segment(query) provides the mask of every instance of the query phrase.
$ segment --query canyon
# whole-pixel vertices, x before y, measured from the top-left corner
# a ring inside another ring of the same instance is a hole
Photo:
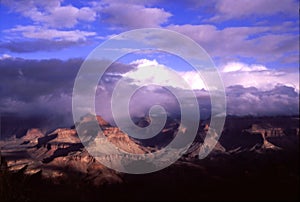
[[[209,120],[200,121],[198,132],[194,141],[185,154],[171,166],[154,173],[138,175],[127,174],[110,169],[99,162],[99,158],[105,162],[126,160],[129,156],[115,154],[98,156],[98,160],[87,151],[84,145],[89,144],[95,144],[103,150],[108,151],[104,143],[109,142],[117,148],[129,153],[142,155],[152,153],[159,150],[168,144],[176,135],[180,121],[169,117],[165,126],[157,136],[149,139],[135,139],[123,132],[117,127],[111,125],[99,116],[86,115],[76,126],[68,128],[60,128],[47,132],[38,128],[28,128],[21,137],[18,133],[0,142],[1,152],[1,173],[8,172],[12,175],[21,174],[29,179],[34,178],[50,183],[49,189],[57,189],[54,187],[63,187],[68,190],[73,188],[79,191],[72,197],[71,192],[60,193],[74,200],[77,196],[89,200],[98,199],[98,192],[104,193],[101,197],[107,200],[141,200],[150,188],[158,193],[148,197],[152,200],[162,200],[169,197],[174,200],[187,199],[191,200],[210,199],[241,199],[245,194],[252,199],[294,199],[300,196],[295,191],[299,186],[299,176],[297,171],[299,167],[298,157],[299,153],[299,117],[227,117],[222,135],[215,147],[208,157],[200,160],[198,155],[209,127]],[[87,135],[83,138],[78,137],[77,130],[85,130],[92,123],[98,124],[101,129],[101,134],[86,130]],[[149,125],[151,119],[142,117],[137,119],[136,124],[141,127]],[[49,201],[61,200],[59,194],[49,195]],[[25,198],[38,200],[40,196],[25,193]],[[220,195],[213,195],[214,191],[220,191],[215,186],[221,186]],[[274,192],[278,187],[282,187],[281,192]],[[231,188],[239,193],[230,193]],[[87,189],[95,191],[87,191],[84,187],[90,187]],[[120,193],[115,196],[112,192]],[[130,194],[136,193],[134,197]],[[45,191],[40,191],[46,195]],[[253,190],[253,195],[249,194]]]

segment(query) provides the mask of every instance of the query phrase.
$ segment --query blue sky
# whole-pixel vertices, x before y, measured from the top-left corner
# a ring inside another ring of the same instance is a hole
[[[132,0],[126,1],[108,0],[94,1],[48,0],[1,0],[0,5],[0,78],[1,82],[0,91],[0,113],[15,113],[28,114],[43,113],[64,114],[70,116],[71,111],[72,89],[77,72],[82,62],[92,50],[108,39],[125,31],[141,28],[163,28],[181,33],[192,39],[205,49],[212,58],[223,80],[227,98],[228,114],[239,115],[290,115],[299,114],[299,0],[214,0],[210,1],[188,0],[184,1],[154,0]],[[156,65],[165,76],[162,81],[172,81],[172,76],[165,73],[168,68],[172,68],[194,88],[201,98],[203,85],[199,81],[198,76],[182,59],[156,52],[157,53],[135,53],[120,58],[118,65],[124,69],[113,68],[103,84],[103,102],[109,99],[109,94],[118,77],[126,76],[126,72],[135,71],[139,66],[143,67],[147,64]],[[159,91],[154,93],[154,98],[166,103],[169,99]],[[104,108],[110,107],[109,103],[105,103]],[[150,101],[145,106],[151,105]]]
[[[234,61],[235,62],[262,64],[270,68],[291,67],[298,68],[299,60],[299,2],[292,0],[271,0],[236,1],[232,0],[216,1],[199,1],[195,0],[181,1],[172,1],[160,0],[140,1],[134,0],[125,2],[113,0],[95,1],[75,1],[53,0],[49,1],[35,0],[25,0],[19,1],[1,0],[0,15],[1,28],[0,37],[0,53],[16,57],[35,59],[48,59],[53,58],[66,59],[79,57],[84,58],[96,47],[102,42],[112,36],[132,29],[148,27],[160,27],[180,32],[190,37],[201,45],[213,58],[215,62],[219,65]]]

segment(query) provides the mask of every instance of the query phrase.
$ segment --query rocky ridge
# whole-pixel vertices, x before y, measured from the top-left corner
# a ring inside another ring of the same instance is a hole
[[[10,170],[15,171],[23,169],[25,173],[32,175],[40,172],[44,178],[62,179],[67,177],[70,173],[74,173],[90,183],[98,185],[106,183],[122,183],[122,174],[112,170],[99,163],[96,159],[87,152],[82,143],[83,140],[89,145],[89,141],[93,142],[105,152],[110,148],[105,147],[105,143],[110,142],[117,149],[133,154],[143,154],[150,153],[157,150],[173,138],[178,130],[179,122],[169,118],[165,127],[158,136],[152,139],[143,141],[134,139],[124,133],[118,128],[111,125],[99,116],[94,117],[90,115],[83,118],[80,123],[82,127],[79,130],[84,130],[86,137],[79,139],[76,129],[66,128],[59,128],[47,134],[36,128],[29,129],[23,137],[19,138],[14,138],[5,141],[1,141],[1,153],[7,158],[7,165]],[[299,128],[294,123],[293,127],[283,127],[275,124],[255,123],[250,122],[250,126],[244,126],[238,131],[234,131],[229,124],[225,125],[224,133],[209,156],[237,153],[247,151],[254,151],[260,153],[269,150],[279,150],[293,147],[299,140]],[[189,160],[196,159],[209,127],[209,122],[205,123],[200,123],[198,133],[194,141],[186,154],[181,158],[185,160]],[[127,158],[127,155],[120,156],[116,154],[110,155],[102,155],[102,159],[106,161],[115,160],[119,158]],[[89,131],[89,124],[98,124],[102,130],[101,132]],[[144,127],[148,125],[150,120],[146,118],[137,122],[137,125]],[[231,139],[232,144],[228,144],[227,137]]]

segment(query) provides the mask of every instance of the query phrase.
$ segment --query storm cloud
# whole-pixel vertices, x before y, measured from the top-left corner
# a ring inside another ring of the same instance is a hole
[[[17,41],[12,41],[0,42],[0,49],[4,49],[17,53],[28,53],[36,51],[46,51],[44,50],[51,51],[55,51],[59,49],[65,49],[72,46],[76,46],[85,45],[89,43],[89,42],[83,40],[75,41],[54,41],[43,39],[39,39],[41,40],[37,40]]]
[[[70,59],[65,61],[56,59],[44,60],[26,60],[19,58],[10,58],[9,57],[0,59],[0,84],[0,112],[1,116],[5,116],[8,114],[13,114],[14,116],[27,117],[27,118],[39,116],[40,117],[48,117],[50,120],[57,116],[57,120],[61,121],[62,125],[69,126],[73,124],[72,115],[72,95],[74,83],[76,77],[79,69],[83,61],[82,59]],[[135,67],[119,64],[115,64],[110,67],[101,80],[100,83],[104,83],[109,84],[114,78],[118,78],[118,74],[128,71]]]
[[[72,96],[74,81],[81,65],[83,61],[82,59],[70,59],[65,61],[53,59],[49,60],[26,60],[18,58],[8,58],[0,59],[0,112],[2,116],[9,114],[13,114],[17,116],[27,117],[38,116],[50,118],[67,127],[73,124],[72,113]],[[252,86],[234,85],[231,84],[226,87],[227,109],[227,114],[240,116],[249,115],[258,116],[295,115],[299,115],[299,91],[293,87],[282,84],[278,84],[267,89]],[[180,110],[175,96],[164,88],[159,86],[150,86],[141,88],[133,96],[130,103],[130,110],[133,116],[142,116],[147,115],[149,109],[155,104],[159,104],[163,106],[169,114],[178,114]],[[96,97],[96,108],[98,113],[113,123],[113,118],[111,112],[111,96],[116,84],[127,72],[134,71],[138,67],[133,64],[128,65],[119,63],[114,63],[103,76],[98,85]],[[208,92],[204,89],[194,89],[200,108],[202,118],[207,118],[210,114],[210,97]],[[184,78],[185,73],[178,73]],[[184,94],[185,89],[181,89],[182,93]],[[132,80],[133,85],[137,82]],[[230,73],[234,75],[235,71]]]

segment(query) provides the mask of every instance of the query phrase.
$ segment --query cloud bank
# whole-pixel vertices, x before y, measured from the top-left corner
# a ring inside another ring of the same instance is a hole
[[[71,59],[66,61],[56,60],[26,60],[3,55],[0,60],[0,67],[1,71],[0,80],[1,84],[0,89],[0,112],[2,115],[11,114],[24,117],[39,116],[44,116],[55,120],[55,116],[59,122],[66,126],[72,125],[72,93],[74,81],[81,64],[83,61],[80,59]],[[224,81],[226,91],[227,103],[227,111],[229,115],[235,115],[242,116],[246,115],[261,116],[290,115],[299,115],[299,77],[297,72],[279,71],[269,70],[267,67],[259,65],[252,65],[248,66],[244,64],[235,62],[226,64],[220,68],[220,73]],[[96,96],[96,108],[98,113],[110,121],[113,122],[110,106],[111,95],[117,82],[122,78],[126,78],[127,75],[131,75],[132,85],[137,85],[141,75],[145,72],[143,68],[149,68],[148,64],[152,64],[151,68],[156,68],[157,75],[152,79],[160,79],[164,84],[172,88],[177,88],[176,83],[172,83],[172,74],[168,74],[170,68],[153,61],[145,59],[136,61],[130,64],[114,63],[105,74],[99,83]],[[147,115],[148,111],[155,103],[163,106],[169,114],[178,114],[180,110],[176,98],[167,90],[163,87],[158,85],[144,87],[135,93],[130,102],[130,110],[133,116],[142,116]],[[207,118],[210,114],[210,103],[209,92],[207,92],[200,77],[190,70],[189,72],[177,72],[194,90],[199,103],[202,118]],[[186,89],[180,89],[183,96]],[[136,74],[128,74],[131,72]]]

